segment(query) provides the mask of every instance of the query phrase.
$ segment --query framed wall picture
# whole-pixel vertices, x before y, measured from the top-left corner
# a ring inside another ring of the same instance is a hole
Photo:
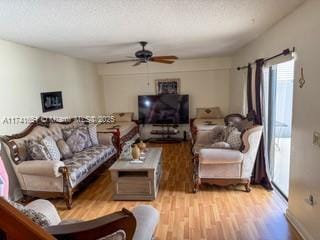
[[[155,80],[156,94],[160,95],[163,94],[180,94],[180,79],[178,78],[174,79],[159,79]]]
[[[41,93],[41,97],[42,109],[43,112],[53,111],[55,110],[62,109],[63,107],[62,92],[60,91],[56,91],[58,92],[47,92]]]

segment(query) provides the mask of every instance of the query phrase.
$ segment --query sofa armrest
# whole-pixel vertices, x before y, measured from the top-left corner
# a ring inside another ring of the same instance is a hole
[[[195,139],[195,144],[204,145],[208,145],[212,144],[212,142],[210,138],[210,135],[212,131],[200,130],[202,131],[197,131],[196,140]]]
[[[119,153],[121,150],[120,135],[120,131],[118,127],[110,132],[99,132],[97,133],[99,144],[106,145],[113,145],[117,150]]]
[[[109,132],[99,133],[98,131],[97,135],[99,143],[99,144],[104,145],[113,145],[113,135],[115,135],[111,132]]]
[[[137,227],[136,227],[134,235],[133,240],[152,239],[154,233],[158,224],[160,219],[160,215],[157,209],[149,205],[139,205],[132,210],[132,212],[136,219],[137,223]]]
[[[238,163],[240,164],[243,160],[243,155],[240,151],[236,150],[228,149],[220,149],[204,148],[200,150],[199,155],[199,162],[202,164],[234,164]]]
[[[59,168],[65,166],[63,161],[51,160],[32,160],[28,161],[25,161],[17,165],[18,172],[22,174],[35,175],[39,176],[60,177],[61,173],[59,172]]]

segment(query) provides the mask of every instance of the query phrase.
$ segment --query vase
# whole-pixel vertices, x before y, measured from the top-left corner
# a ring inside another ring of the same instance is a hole
[[[146,148],[146,144],[141,140],[140,141],[138,144],[139,149],[143,152]]]
[[[132,148],[131,155],[132,153],[132,157],[134,160],[138,160],[140,157],[141,153],[139,148],[137,144],[134,144]]]

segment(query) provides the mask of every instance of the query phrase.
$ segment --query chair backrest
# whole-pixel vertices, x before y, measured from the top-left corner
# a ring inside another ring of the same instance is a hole
[[[121,239],[132,240],[135,232],[136,226],[136,219],[132,212],[125,209],[122,210],[96,219],[87,221],[69,224],[65,224],[46,227],[46,230],[56,238],[61,240],[68,239],[87,240],[91,240],[104,239],[102,240]]]
[[[255,126],[251,128],[246,130],[242,135],[243,147],[242,154],[243,152],[243,162],[242,169],[241,178],[250,178],[252,173],[253,168],[255,163],[257,152],[259,148],[262,134],[263,127],[259,125],[255,125]]]

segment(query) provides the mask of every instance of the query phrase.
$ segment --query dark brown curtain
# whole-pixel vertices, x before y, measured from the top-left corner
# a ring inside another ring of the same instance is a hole
[[[269,165],[267,160],[265,157],[265,148],[263,138],[262,136],[257,154],[255,165],[253,170],[252,181],[253,184],[259,184],[263,185],[266,189],[271,190],[273,189],[268,174],[268,169],[267,171]],[[256,124],[263,125],[262,118],[262,109],[261,94],[261,90],[263,75],[263,69],[264,59],[257,59],[256,62],[255,83],[255,95],[256,111],[252,110],[251,114],[254,114],[254,120]],[[252,90],[252,79],[251,79],[249,87],[249,78],[253,78],[251,72],[248,68],[248,73],[251,77],[248,76],[248,92]],[[253,100],[251,92],[247,97],[251,96],[251,109]],[[249,103],[247,107],[249,111]],[[251,113],[248,111],[248,115]],[[248,98],[248,103],[250,102]]]

